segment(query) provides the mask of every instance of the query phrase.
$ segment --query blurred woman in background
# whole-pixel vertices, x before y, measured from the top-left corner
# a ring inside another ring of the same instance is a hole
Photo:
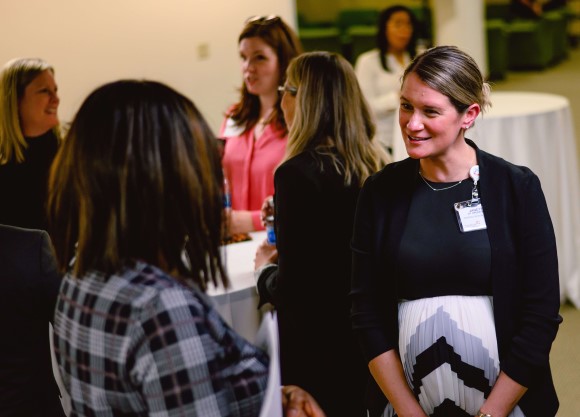
[[[260,216],[260,210],[265,198],[273,194],[273,173],[284,155],[287,139],[287,129],[280,106],[280,96],[276,88],[284,83],[287,64],[303,50],[295,33],[279,16],[263,16],[248,19],[238,39],[243,79],[240,101],[228,110],[220,131],[220,137],[225,138],[225,148],[222,162],[225,175],[229,183],[231,194],[232,212],[230,222],[230,233],[244,233],[264,229]]]
[[[377,137],[382,146],[391,153],[393,145],[393,133],[397,125],[396,120],[396,113],[399,103],[400,79],[404,70],[416,53],[417,21],[413,13],[407,6],[395,5],[383,10],[379,16],[377,34],[377,47],[360,55],[357,59],[355,69],[362,91],[374,115],[377,126]]]

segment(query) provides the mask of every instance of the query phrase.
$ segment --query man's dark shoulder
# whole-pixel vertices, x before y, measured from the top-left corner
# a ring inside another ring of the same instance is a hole
[[[52,253],[45,252],[50,249],[50,240],[47,233],[41,230],[28,229],[5,225],[0,225],[0,275],[4,276],[30,276],[36,274],[39,269],[54,270],[54,260],[49,258]]]
[[[3,252],[9,248],[16,248],[22,245],[28,246],[31,245],[38,244],[43,237],[47,236],[46,232],[42,230],[21,228],[19,227],[0,224],[0,247]]]

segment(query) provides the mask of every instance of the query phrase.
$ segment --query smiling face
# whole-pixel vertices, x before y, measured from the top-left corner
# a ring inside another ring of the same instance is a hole
[[[24,136],[29,137],[40,136],[59,124],[57,113],[58,107],[60,101],[57,92],[57,86],[53,74],[50,70],[45,70],[33,79],[25,88],[23,96],[19,100],[18,107],[21,129]]]
[[[239,51],[242,63],[242,71],[245,84],[249,93],[254,95],[261,96],[273,95],[277,94],[277,88],[279,84],[280,74],[278,58],[275,50],[259,37],[249,37],[241,40],[239,44]]]
[[[407,152],[414,159],[430,158],[434,159],[443,158],[464,145],[464,130],[472,125],[480,110],[479,104],[471,104],[464,113],[459,113],[447,96],[431,88],[420,79],[417,74],[413,72],[406,77],[403,83],[401,91],[401,101],[399,113],[399,123]]]

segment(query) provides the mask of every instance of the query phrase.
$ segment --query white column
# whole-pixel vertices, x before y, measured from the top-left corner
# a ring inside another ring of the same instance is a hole
[[[488,70],[485,27],[485,6],[483,0],[431,0],[431,7],[433,15],[434,35],[434,45],[453,45],[458,47],[473,57],[479,66],[484,76],[488,76]]]

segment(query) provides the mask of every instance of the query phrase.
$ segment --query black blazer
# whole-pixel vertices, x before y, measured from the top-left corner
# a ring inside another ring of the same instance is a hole
[[[49,322],[53,321],[54,309],[60,284],[60,278],[56,271],[56,264],[48,234],[44,231],[24,229],[8,226],[0,225],[0,331],[2,335],[0,345],[0,416],[53,417],[65,416],[59,398],[59,391],[53,376],[49,340]]]
[[[360,187],[355,178],[350,186],[344,185],[344,176],[337,173],[329,157],[309,151],[300,154],[283,163],[275,172],[275,220],[279,267],[267,271],[259,279],[269,281],[269,285],[259,285],[261,298],[271,301],[277,309],[280,343],[281,383],[298,385],[310,392],[317,400],[328,416],[365,416],[364,397],[368,372],[351,329],[349,299],[351,267],[350,243],[355,209]]]
[[[538,177],[528,168],[514,165],[479,149],[472,141],[466,140],[476,151],[481,176],[479,187],[491,248],[491,272],[494,313],[501,369],[514,380],[529,388],[518,404],[527,417],[554,417],[559,405],[552,380],[549,362],[549,353],[561,320],[559,315],[560,299],[557,255],[554,231]],[[397,304],[399,297],[395,283],[393,266],[405,226],[412,195],[421,180],[418,175],[419,160],[408,159],[391,164],[367,180],[359,196],[352,243],[353,257],[353,269],[351,297],[352,302],[351,319],[367,361],[389,350],[398,348]],[[374,412],[382,411],[387,401],[374,382],[369,395],[369,407]]]

